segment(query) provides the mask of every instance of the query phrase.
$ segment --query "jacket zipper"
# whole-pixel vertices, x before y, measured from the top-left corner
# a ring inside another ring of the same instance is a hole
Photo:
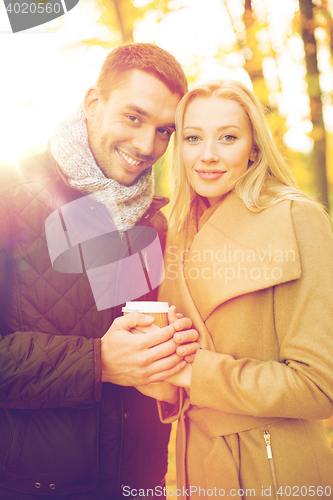
[[[276,500],[280,500],[280,494],[279,496],[277,492],[278,490],[278,486],[276,472],[272,453],[271,442],[271,436],[270,432],[266,430],[263,435],[264,435],[264,439],[266,447],[267,456],[269,463],[272,481],[273,487],[273,498]]]

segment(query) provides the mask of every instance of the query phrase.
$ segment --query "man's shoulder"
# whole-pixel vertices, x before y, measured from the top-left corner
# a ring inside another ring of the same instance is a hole
[[[165,216],[161,210],[164,206],[168,204],[169,200],[167,197],[154,196],[151,204],[149,208],[142,218],[138,223],[138,225],[148,225],[154,228],[158,232],[162,248],[163,251],[165,247],[166,236],[168,228],[168,224],[167,220]]]
[[[48,152],[46,151],[39,154],[28,155],[20,158],[14,162],[0,162],[0,189],[3,193],[9,189],[18,185],[27,184],[37,182],[46,177],[53,177],[55,173],[51,158]]]
[[[159,233],[167,231],[167,220],[161,209],[169,203],[169,199],[165,197],[158,196],[154,196],[151,204],[149,208],[143,216],[138,223],[138,225],[149,225],[155,228]]]
[[[154,213],[158,213],[162,215],[165,220],[167,219],[161,211],[161,209],[165,207],[169,202],[169,198],[160,196],[154,196],[152,202],[150,206],[150,210]]]

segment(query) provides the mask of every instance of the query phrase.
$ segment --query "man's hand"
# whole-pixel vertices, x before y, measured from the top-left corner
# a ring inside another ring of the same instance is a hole
[[[198,334],[195,330],[191,330],[191,320],[183,317],[167,327],[159,328],[152,324],[153,318],[135,311],[131,313],[116,319],[101,340],[102,372],[102,381],[127,386],[138,386],[161,381],[179,372],[186,366],[186,362],[176,353],[177,345],[173,338],[174,334],[182,330],[181,334],[184,342],[193,342],[186,345],[186,354],[193,354],[198,347],[196,341]],[[145,335],[133,335],[130,330],[147,326]]]
[[[136,386],[136,389],[143,394],[159,401],[165,401],[173,405],[177,403],[179,396],[178,392],[179,392],[178,388],[170,383],[166,382],[162,382],[158,383],[149,384],[144,386]]]
[[[178,356],[185,359],[186,362],[191,363],[194,361],[194,356],[196,352],[200,347],[197,341],[198,337],[198,333],[195,329],[188,330],[193,325],[190,319],[185,317],[180,313],[175,313],[175,306],[171,306],[169,309],[168,316],[169,324],[173,325],[176,331],[173,336],[174,344],[174,349]],[[132,333],[146,333],[150,332],[152,327],[156,328],[160,328],[154,324],[148,327],[139,325],[132,329]]]

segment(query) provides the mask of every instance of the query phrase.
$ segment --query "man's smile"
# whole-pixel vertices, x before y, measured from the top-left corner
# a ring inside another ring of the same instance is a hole
[[[139,161],[132,158],[119,149],[117,147],[117,151],[129,164],[133,166],[137,166],[141,164],[143,162],[139,160]]]

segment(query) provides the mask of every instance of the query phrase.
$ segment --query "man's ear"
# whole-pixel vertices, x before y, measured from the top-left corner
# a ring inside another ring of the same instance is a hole
[[[88,90],[85,95],[83,103],[84,112],[86,117],[87,121],[90,122],[94,121],[96,114],[97,109],[96,109],[101,99],[100,92],[99,88],[97,86],[93,86],[88,89]]]

